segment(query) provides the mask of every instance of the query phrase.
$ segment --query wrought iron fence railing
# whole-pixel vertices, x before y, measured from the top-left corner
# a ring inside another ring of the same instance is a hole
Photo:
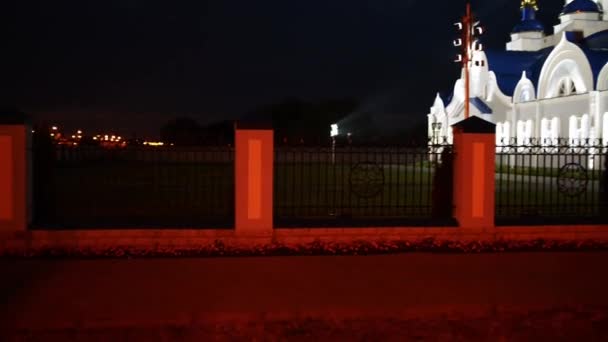
[[[548,139],[536,140],[532,139],[503,141],[497,144],[496,165],[496,220],[498,224],[508,224],[529,221],[526,223],[548,223],[595,222],[603,219],[607,211],[608,192],[607,171],[606,167],[608,147],[599,140],[566,138],[568,139]]]
[[[335,148],[329,147],[277,147],[275,151],[274,200],[275,226],[281,227],[298,226],[348,226],[419,225],[450,225],[454,223],[451,217],[451,166],[452,147],[446,144],[429,145],[420,144],[411,146],[383,147],[340,146]]]
[[[232,227],[234,220],[234,150],[228,147],[199,148],[153,147],[138,146],[119,149],[110,149],[94,146],[69,147],[65,146],[33,146],[34,172],[34,222],[36,227],[59,228],[183,227],[197,228],[210,227]]]

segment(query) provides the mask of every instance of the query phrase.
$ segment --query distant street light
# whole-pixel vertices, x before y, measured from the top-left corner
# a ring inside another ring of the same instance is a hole
[[[331,127],[330,135],[332,139],[332,165],[335,164],[335,154],[336,136],[340,135],[339,134],[339,131],[338,124],[332,124]]]
[[[335,137],[335,136],[339,135],[339,131],[338,124],[333,124],[329,127],[331,127],[330,135],[331,137]]]
[[[335,156],[336,138],[339,134],[339,129],[338,124],[334,123],[336,124],[331,124],[330,129],[331,127],[330,134],[330,135],[332,139],[332,153],[331,155],[333,172],[335,172]],[[331,208],[329,213],[331,216],[335,216],[336,212],[335,208]]]

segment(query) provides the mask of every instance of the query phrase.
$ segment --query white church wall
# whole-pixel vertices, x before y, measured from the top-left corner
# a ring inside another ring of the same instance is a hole
[[[506,48],[509,51],[536,51],[541,50],[549,46],[551,46],[547,44],[548,39],[544,38],[528,38],[516,37],[518,38],[513,37],[511,41],[507,43]]]
[[[582,139],[589,139],[591,135],[591,122],[589,114],[583,114],[580,120],[580,127],[579,138]]]
[[[470,88],[470,96],[475,97],[486,98],[486,87],[488,83],[489,76],[489,72],[487,59],[486,54],[482,51],[474,51],[471,63],[470,75],[471,79]]]
[[[564,24],[572,21],[581,20],[597,21],[599,18],[600,14],[591,12],[576,12],[578,13],[573,13],[561,15],[560,18],[560,23]]]
[[[511,121],[515,124],[519,121],[525,122],[529,120],[536,121],[537,107],[536,102],[525,102],[527,103],[522,103],[514,105],[514,113],[517,113],[513,117]]]
[[[602,132],[602,136],[601,137],[604,145],[607,146],[608,146],[608,112],[607,112],[603,114]]]
[[[602,103],[601,92],[597,91],[593,91],[589,93],[589,111],[588,111],[590,118],[590,132],[589,139],[598,139],[601,137],[601,133],[602,115],[605,107]]]
[[[598,91],[597,94],[598,102],[596,110],[597,119],[596,123],[597,127],[596,131],[597,131],[596,137],[602,140],[604,144],[608,145],[608,116],[605,115],[608,113],[608,91]]]
[[[581,95],[576,95],[540,101],[540,105],[542,108],[542,117],[559,117],[561,124],[559,130],[562,135],[563,135],[569,132],[569,119],[572,115],[579,117],[588,112],[588,94],[579,94]],[[562,138],[568,138],[569,136],[562,136]]]
[[[510,123],[508,122],[500,122],[496,123],[496,133],[495,137],[497,149],[498,152],[500,150],[499,146],[502,146],[509,145],[510,141]]]
[[[488,120],[495,123],[498,122],[502,122],[508,120],[512,116],[513,106],[511,97],[504,95],[498,86],[496,79],[495,73],[489,70],[488,76],[487,89],[487,93],[486,102],[493,111],[492,117]]]

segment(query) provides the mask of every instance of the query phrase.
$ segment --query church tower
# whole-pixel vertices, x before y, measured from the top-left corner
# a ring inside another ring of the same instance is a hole
[[[545,47],[544,37],[545,39],[544,27],[542,23],[536,19],[536,13],[539,9],[536,0],[521,0],[521,21],[513,28],[511,35],[511,42],[507,43],[507,50],[516,51],[537,51]]]
[[[608,29],[608,18],[603,18],[601,7],[605,4],[608,5],[608,0],[566,0],[565,5],[560,15],[560,23],[554,27],[555,36],[559,36],[564,32],[572,32],[579,36],[579,39],[585,38],[601,31]]]

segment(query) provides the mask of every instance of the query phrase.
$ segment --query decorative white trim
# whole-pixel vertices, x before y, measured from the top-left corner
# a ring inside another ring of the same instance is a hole
[[[570,42],[566,38],[565,32],[560,41],[550,54],[544,64],[539,78],[538,87],[538,98],[549,98],[557,96],[556,86],[559,78],[566,76],[561,74],[567,74],[571,78],[575,85],[578,92],[583,93],[593,90],[593,75],[591,67],[583,51],[576,45]]]

